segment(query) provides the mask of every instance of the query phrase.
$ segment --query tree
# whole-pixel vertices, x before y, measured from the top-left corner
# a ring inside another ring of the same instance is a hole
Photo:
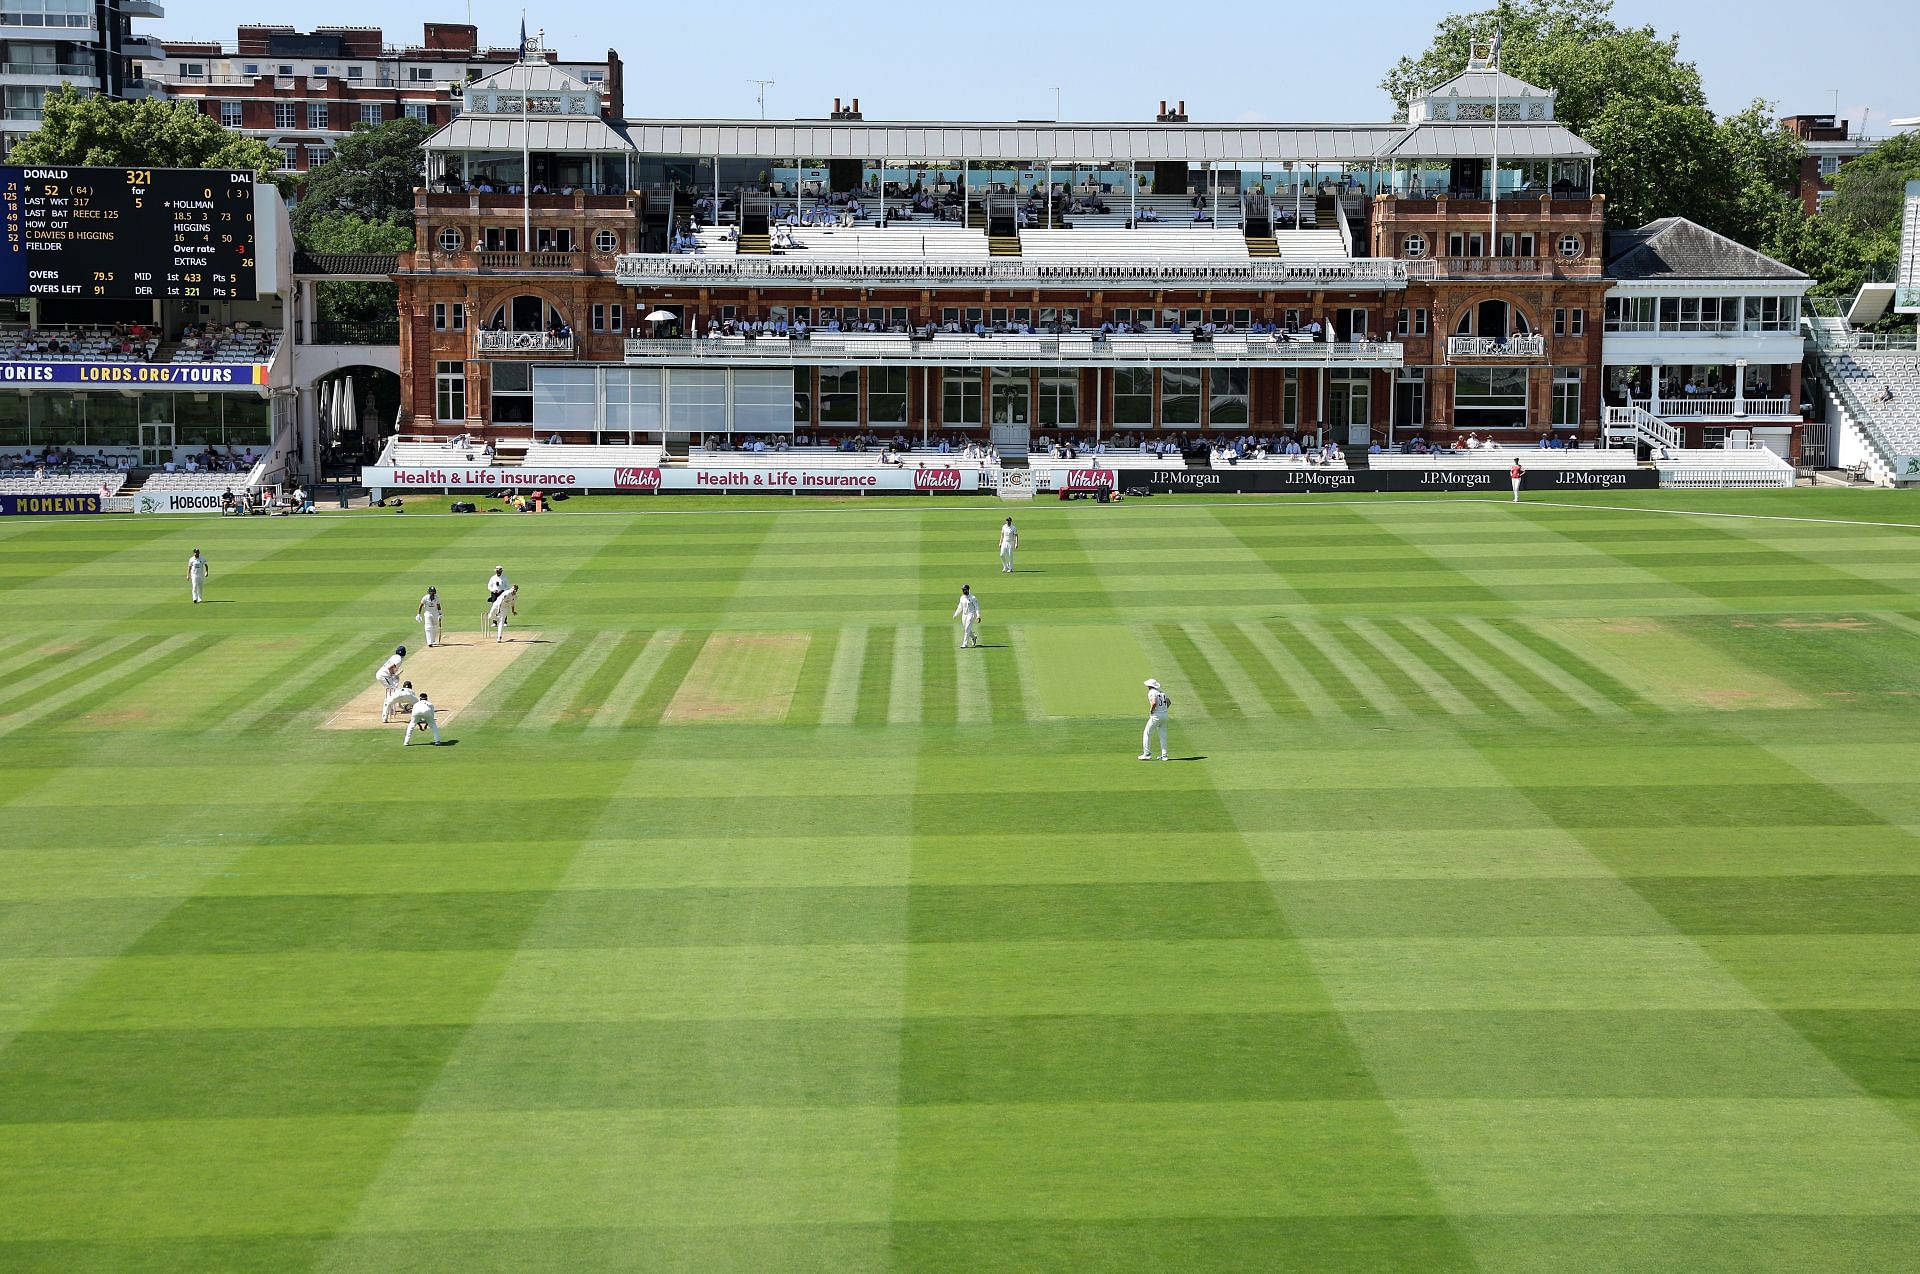
[[[396,253],[410,250],[414,242],[413,228],[394,219],[364,220],[349,214],[335,214],[325,218],[310,218],[299,245],[310,252],[367,253]],[[387,328],[395,322],[397,313],[397,286],[391,283],[351,282],[325,282],[318,285],[316,297],[317,317],[323,323]]]
[[[292,219],[296,236],[311,249],[307,234],[314,223],[344,216],[370,221],[399,223],[412,232],[414,190],[424,184],[424,155],[421,147],[429,132],[426,124],[404,116],[377,126],[360,125],[338,144],[328,162],[306,174]]]
[[[1677,38],[1661,39],[1651,27],[1627,28],[1613,22],[1611,0],[1519,0],[1493,9],[1449,16],[1440,22],[1427,49],[1417,57],[1400,59],[1380,83],[1402,111],[1407,101],[1465,69],[1473,46],[1490,42],[1497,28],[1501,34],[1500,68],[1522,80],[1557,91],[1556,118],[1580,134],[1616,100],[1704,107],[1706,100],[1697,67],[1679,59]]]
[[[281,152],[253,138],[227,130],[191,102],[150,99],[130,101],[78,94],[71,85],[65,85],[45,98],[42,126],[15,144],[8,162],[22,164],[240,169],[251,170],[263,181],[281,184]]]

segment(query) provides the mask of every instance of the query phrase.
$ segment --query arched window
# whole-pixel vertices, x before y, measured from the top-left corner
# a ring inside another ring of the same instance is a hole
[[[488,330],[497,331],[532,332],[547,331],[567,324],[566,316],[539,296],[521,294],[495,308],[487,323]]]
[[[1531,334],[1531,325],[1522,311],[1503,300],[1490,299],[1482,301],[1461,313],[1456,325],[1455,334],[1463,336],[1478,336],[1502,340]]]

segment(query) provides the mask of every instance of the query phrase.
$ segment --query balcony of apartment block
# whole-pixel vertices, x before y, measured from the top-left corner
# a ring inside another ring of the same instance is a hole
[[[1088,331],[1051,335],[996,335],[810,332],[801,337],[775,335],[692,338],[628,338],[625,343],[626,363],[641,365],[708,365],[849,366],[872,365],[1083,367],[1191,366],[1397,368],[1404,364],[1404,346],[1388,341],[1332,342],[1290,338],[1283,334],[1217,333],[1208,338],[1179,333],[1111,334]]]
[[[168,56],[164,46],[156,36],[140,33],[134,33],[122,41],[118,50],[119,55],[128,58],[158,63],[166,60]]]
[[[1449,336],[1447,344],[1448,361],[1545,361],[1547,354],[1546,337],[1534,334],[1504,337],[1474,336]]]
[[[63,82],[91,82],[97,74],[93,63],[65,62],[0,61],[0,73],[7,77],[7,83],[28,83],[37,85],[56,86]]]
[[[616,280],[629,286],[730,285],[807,288],[818,286],[1004,286],[1083,289],[1091,287],[1247,289],[1262,290],[1340,287],[1390,290],[1404,287],[1409,276],[1407,261],[1369,258],[1294,262],[1268,259],[1206,259],[1169,253],[1166,258],[1117,260],[1079,259],[971,258],[945,261],[907,256],[867,259],[790,255],[623,254],[616,262]]]
[[[118,0],[118,7],[123,14],[132,17],[140,17],[158,19],[165,17],[164,7],[154,0]]]
[[[473,332],[473,349],[476,356],[536,356],[573,355],[578,342],[571,332],[486,330]]]

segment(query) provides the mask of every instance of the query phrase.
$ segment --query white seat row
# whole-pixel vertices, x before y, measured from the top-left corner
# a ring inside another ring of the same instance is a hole
[[[126,475],[119,473],[83,473],[68,475],[49,475],[44,478],[9,476],[0,478],[0,494],[21,495],[35,495],[98,494],[104,484],[109,496],[117,494],[126,482]]]
[[[238,490],[246,488],[248,475],[244,473],[232,473],[198,474],[157,472],[148,477],[141,490],[146,491],[177,492],[221,492],[230,488]]]
[[[1385,470],[1466,469],[1507,470],[1517,460],[1525,470],[1618,470],[1636,468],[1638,463],[1633,447],[1606,449],[1554,449],[1520,448],[1414,455],[1387,453],[1368,455],[1368,467]]]
[[[664,450],[659,445],[571,444],[533,443],[526,448],[523,467],[529,469],[592,467],[658,467]]]
[[[1309,468],[1348,469],[1348,464],[1343,453],[1337,452],[1330,458],[1322,458],[1320,454],[1310,455],[1273,455],[1259,456],[1249,455],[1230,460],[1224,453],[1215,453],[1210,457],[1209,468],[1217,469],[1293,470]]]

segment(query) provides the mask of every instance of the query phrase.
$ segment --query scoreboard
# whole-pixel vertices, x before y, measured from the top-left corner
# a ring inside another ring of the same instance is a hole
[[[250,171],[32,166],[0,166],[0,295],[95,299],[203,299],[248,300],[256,298],[254,174]]]

